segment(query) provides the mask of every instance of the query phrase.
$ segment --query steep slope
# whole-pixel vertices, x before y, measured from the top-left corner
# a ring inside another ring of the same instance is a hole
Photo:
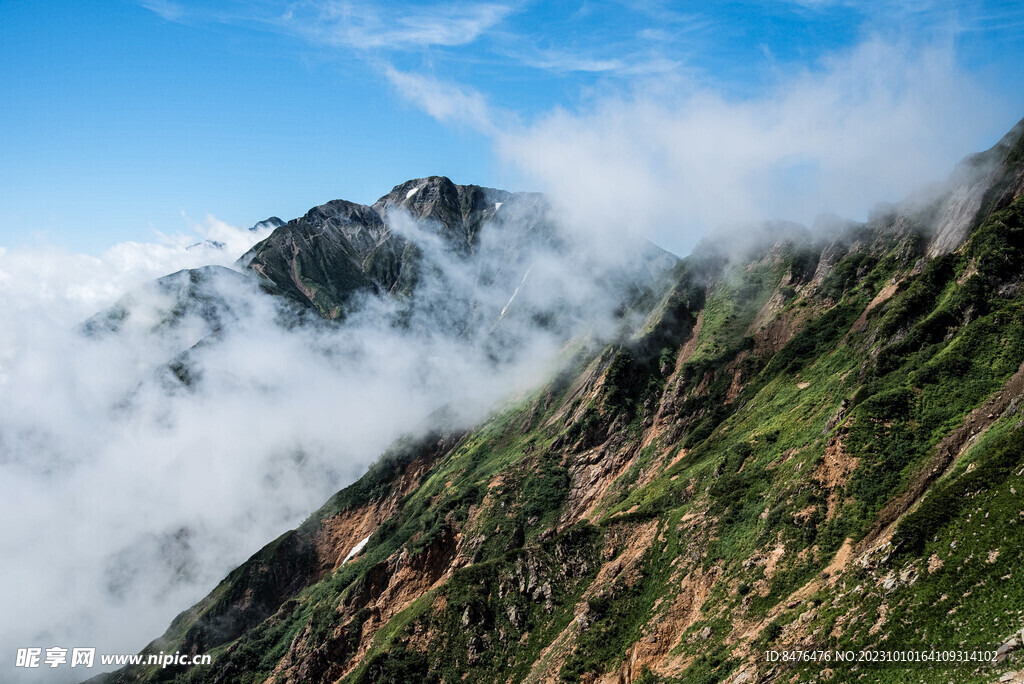
[[[995,648],[1021,629],[1024,588],[1016,569],[1024,558],[1019,490],[1024,488],[1024,207],[1020,126],[985,156],[982,199],[947,222],[963,183],[923,205],[917,200],[881,210],[865,225],[849,224],[823,237],[787,224],[768,224],[738,252],[731,237],[708,241],[672,269],[672,282],[660,296],[638,300],[612,345],[577,343],[566,348],[564,369],[548,384],[473,430],[402,443],[302,524],[254,555],[145,650],[213,654],[213,667],[124,670],[111,681],[330,682],[438,681],[519,682],[803,681],[817,677],[834,681],[990,681],[1014,661],[965,664],[766,661],[765,650]],[[450,235],[473,246],[465,221]]]
[[[248,267],[275,283],[298,301],[311,304],[327,317],[336,318],[341,315],[342,308],[354,293],[364,290],[374,290],[379,283],[364,271],[363,262],[375,253],[377,260],[394,259],[401,254],[401,245],[391,238],[379,216],[369,208],[342,200],[337,200],[310,210],[306,215],[276,229],[271,236],[257,245],[244,258]],[[385,272],[383,285],[393,285],[398,279],[398,272]]]
[[[547,200],[536,193],[511,193],[497,189],[456,185],[446,178],[437,176],[403,182],[369,208],[339,199],[314,208],[304,216],[281,226],[239,260],[239,266],[260,277],[264,285],[331,320],[341,321],[363,308],[368,299],[383,298],[398,306],[389,316],[397,326],[434,329],[487,346],[497,359],[507,357],[523,344],[523,330],[541,328],[562,339],[606,316],[596,310],[628,305],[656,285],[678,259],[652,244],[634,245],[624,242],[616,255],[595,254],[585,236],[573,236],[555,226]]]

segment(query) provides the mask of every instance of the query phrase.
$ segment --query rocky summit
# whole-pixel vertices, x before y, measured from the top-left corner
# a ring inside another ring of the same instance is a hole
[[[299,527],[268,543],[174,621],[143,653],[211,654],[212,666],[133,666],[103,677],[107,682],[506,682],[1009,681],[1024,665],[1019,650],[1024,595],[1024,225],[1024,121],[991,150],[965,160],[946,183],[896,205],[880,206],[865,224],[828,218],[812,229],[778,223],[732,230],[708,238],[684,260],[643,245],[613,273],[617,327],[604,338],[557,325],[559,317],[585,316],[572,302],[532,313],[567,336],[560,370],[480,424],[415,435],[394,444],[358,481],[336,494]],[[534,247],[572,254],[580,245],[558,228],[541,196],[467,186],[437,177],[405,182],[370,207],[338,200],[278,226],[239,263],[272,296],[341,326],[370,297],[389,297],[407,314],[432,297],[457,309],[463,330],[490,333],[506,311]],[[473,264],[471,280],[442,279],[431,295],[422,283],[446,261]],[[190,298],[209,273],[159,284]],[[208,305],[211,330],[243,312]],[[90,323],[102,332],[125,317],[109,314]],[[473,293],[496,283],[502,296],[493,301]],[[549,289],[531,305],[561,296]]]
[[[475,186],[458,186],[442,176],[405,182],[396,187],[371,207],[338,200],[313,208],[302,217],[279,226],[270,237],[257,245],[240,260],[241,264],[279,285],[284,292],[301,302],[311,304],[327,319],[342,318],[352,297],[362,292],[412,293],[422,267],[423,251],[416,243],[397,233],[387,223],[388,216],[402,210],[413,220],[428,228],[454,253],[467,256],[477,244],[477,236],[482,222],[494,218],[502,204],[528,202],[535,197]],[[508,214],[514,210],[511,204],[503,213]]]

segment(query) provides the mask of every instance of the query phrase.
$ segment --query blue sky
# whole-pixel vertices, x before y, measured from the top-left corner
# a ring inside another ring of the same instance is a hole
[[[337,196],[367,204],[408,178],[441,173],[461,182],[560,193],[582,222],[617,213],[590,200],[595,194],[622,205],[662,199],[678,185],[695,188],[669,209],[616,218],[682,252],[694,234],[724,220],[764,214],[807,221],[818,211],[861,214],[883,189],[899,194],[915,183],[939,178],[963,155],[991,144],[1024,114],[1024,91],[1019,87],[1024,61],[1024,12],[1017,3],[839,2],[509,2],[204,2],[109,0],[105,2],[0,2],[0,246],[11,248],[49,243],[95,253],[117,242],[185,231],[209,214],[240,227],[274,214],[288,219]],[[889,171],[882,157],[888,151],[917,163]],[[735,217],[714,208],[736,204]],[[827,160],[834,148],[841,164]]]

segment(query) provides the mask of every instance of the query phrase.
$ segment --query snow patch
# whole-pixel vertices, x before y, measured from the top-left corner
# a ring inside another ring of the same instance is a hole
[[[370,536],[367,536],[355,545],[348,554],[342,562],[342,564],[346,563],[363,550],[370,538]]]
[[[516,287],[510,298],[502,310],[499,316],[499,320],[505,317],[509,308],[518,294],[520,288],[526,281],[526,279],[532,268],[532,266],[527,270],[522,279],[519,286]]]
[[[408,191],[406,195],[406,199],[408,199],[412,197],[417,193],[420,188],[419,187],[415,187]]]
[[[496,202],[494,206],[495,210],[497,210],[501,207],[503,203],[501,202]]]

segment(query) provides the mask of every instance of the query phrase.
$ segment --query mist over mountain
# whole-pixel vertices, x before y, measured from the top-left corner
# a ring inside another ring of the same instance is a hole
[[[93,567],[76,559],[77,573],[103,586],[80,611],[116,623],[127,609],[140,616],[135,632],[162,619],[170,628],[141,652],[212,653],[212,667],[126,668],[103,681],[627,681],[755,681],[821,676],[821,664],[765,661],[764,650],[1000,648],[999,662],[949,670],[941,663],[828,666],[837,681],[915,678],[991,681],[1019,664],[1019,500],[1024,388],[1024,237],[1024,121],[990,150],[964,160],[946,181],[874,210],[866,224],[823,215],[812,229],[788,222],[725,225],[681,261],[644,242],[617,245],[562,228],[543,197],[454,184],[439,177],[407,181],[370,207],[334,200],[284,224],[244,253],[235,267],[184,270],[139,289],[80,325],[73,338],[91,350],[133,349],[134,380],[113,387],[86,450],[61,442],[67,426],[34,426],[20,442],[4,441],[6,467],[29,447],[53,455],[47,478],[89,467],[81,451],[123,467],[130,453],[158,472],[92,526],[121,530],[120,543],[92,544]],[[179,488],[170,475],[186,467],[202,476]],[[110,647],[125,650],[130,636],[111,630]],[[141,519],[127,525],[122,516],[133,506]]]
[[[265,542],[297,524],[337,489],[358,477],[395,439],[465,428],[486,417],[498,403],[541,382],[571,354],[564,343],[593,344],[635,316],[634,305],[655,289],[678,259],[648,243],[625,244],[615,253],[604,252],[557,227],[542,196],[466,186],[436,176],[402,183],[371,208],[335,199],[288,223],[272,217],[245,231],[210,233],[202,243],[181,245],[182,259],[211,258],[229,264],[186,268],[133,288],[114,303],[75,324],[45,319],[15,296],[8,313],[25,323],[6,346],[0,386],[6,411],[0,421],[0,463],[4,470],[4,514],[11,519],[33,510],[22,525],[5,528],[5,603],[25,617],[3,626],[4,664],[23,642],[87,643],[111,652],[136,650],[155,631]],[[28,543],[60,531],[60,545]],[[230,246],[245,254],[223,261]]]
[[[1022,4],[995,0],[866,3],[830,0],[723,3],[301,0],[136,0],[0,4],[0,468],[0,683],[322,684],[690,684],[774,682],[1024,682],[1024,504],[1024,120]],[[96,649],[92,667],[73,663],[83,649]]]

